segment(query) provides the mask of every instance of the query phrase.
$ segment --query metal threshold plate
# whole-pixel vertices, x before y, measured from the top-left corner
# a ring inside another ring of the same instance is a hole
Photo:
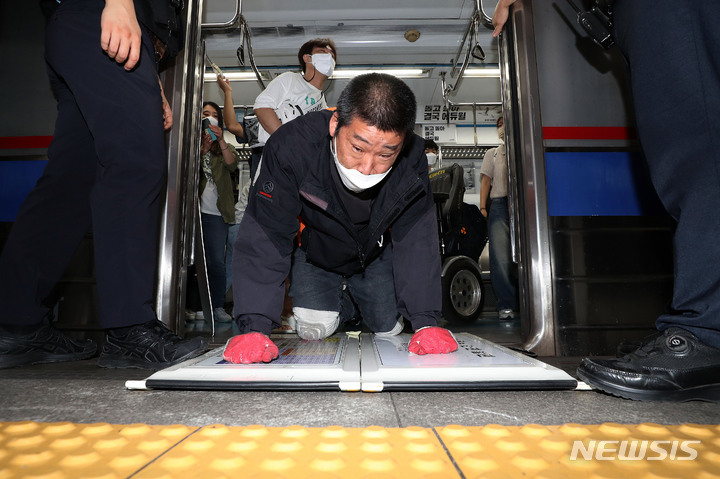
[[[459,347],[458,351],[449,354],[417,356],[408,352],[410,333],[387,338],[364,334],[337,334],[321,341],[304,341],[294,335],[271,335],[279,350],[279,358],[270,363],[244,365],[227,363],[222,358],[223,347],[217,348],[201,356],[155,373],[143,381],[127,381],[126,387],[133,389],[270,390],[331,390],[377,392],[387,390],[486,390],[575,389],[577,381],[561,370],[468,333],[455,334]]]

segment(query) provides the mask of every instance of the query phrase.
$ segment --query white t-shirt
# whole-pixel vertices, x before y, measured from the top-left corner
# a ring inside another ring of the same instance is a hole
[[[507,187],[508,183],[507,172],[507,163],[505,145],[502,144],[496,148],[493,148],[487,151],[484,157],[480,172],[492,179],[492,188],[490,192],[490,198],[498,198],[507,196]]]
[[[293,119],[313,111],[318,111],[327,108],[326,102],[321,90],[316,88],[305,80],[300,72],[286,72],[277,77],[269,83],[265,90],[257,96],[253,109],[264,108],[269,108],[273,109],[283,124]],[[260,124],[259,126],[258,140],[260,144],[264,144],[270,136]]]

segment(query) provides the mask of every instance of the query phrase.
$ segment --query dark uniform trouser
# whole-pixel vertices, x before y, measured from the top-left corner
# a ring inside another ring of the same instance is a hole
[[[657,325],[660,331],[674,325],[687,329],[712,346],[720,347],[720,35],[717,23],[720,18],[720,1],[697,2],[664,0],[617,0],[615,4],[615,28],[619,45],[629,60],[634,101],[640,139],[647,159],[654,185],[667,210],[678,222],[674,240],[675,275],[672,311],[657,318]]]
[[[106,328],[128,326],[156,319],[153,310],[160,200],[166,177],[166,167],[160,93],[153,47],[144,30],[140,64],[130,73],[110,59],[100,47],[100,15],[105,2],[95,0],[65,0],[49,20],[46,30],[46,58],[51,85],[58,101],[58,114],[53,140],[48,151],[49,162],[42,176],[21,207],[0,259],[0,324],[30,325],[41,322],[49,308],[42,302],[65,271],[79,243],[91,227],[93,233],[100,322]]]

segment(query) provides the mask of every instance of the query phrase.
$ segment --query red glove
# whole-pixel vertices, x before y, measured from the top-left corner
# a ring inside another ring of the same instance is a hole
[[[411,338],[408,348],[409,352],[420,355],[431,354],[443,354],[452,352],[457,350],[458,346],[456,341],[450,332],[446,329],[438,327],[425,327],[418,330]]]
[[[223,359],[232,363],[239,363],[244,364],[264,362],[269,362],[278,357],[279,352],[277,347],[266,335],[256,332],[231,337],[226,346],[223,355]]]

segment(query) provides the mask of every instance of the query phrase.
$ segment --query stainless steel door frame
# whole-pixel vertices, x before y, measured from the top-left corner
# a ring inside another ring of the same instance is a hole
[[[535,34],[531,0],[520,0],[514,4],[500,44],[501,86],[505,120],[506,141],[510,172],[511,233],[514,259],[518,264],[520,306],[523,320],[523,347],[542,356],[554,356],[557,351],[551,257],[543,141],[538,76],[535,47]]]
[[[192,262],[194,225],[197,206],[196,188],[199,170],[196,160],[199,154],[200,133],[199,122],[202,98],[202,76],[204,72],[204,62],[201,39],[201,14],[204,0],[185,0],[185,31],[184,48],[175,60],[175,65],[164,73],[164,87],[173,111],[174,125],[168,136],[168,177],[164,209],[161,218],[161,229],[159,241],[158,276],[155,307],[158,318],[176,332],[183,333],[184,321],[177,321],[184,312],[187,269]]]

